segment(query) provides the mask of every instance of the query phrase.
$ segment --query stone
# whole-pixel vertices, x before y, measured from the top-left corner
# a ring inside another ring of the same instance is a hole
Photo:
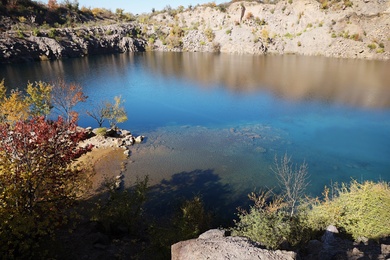
[[[177,244],[172,245],[171,250],[172,260],[199,260],[206,259],[221,260],[232,259],[249,260],[256,259],[279,260],[290,260],[297,259],[297,255],[295,252],[279,250],[275,251],[272,251],[260,248],[258,244],[243,237],[225,236],[226,232],[222,230],[210,230],[200,235],[198,239],[193,239],[176,243]]]
[[[131,134],[131,132],[127,130],[120,130],[122,138],[123,137],[130,136]]]
[[[356,240],[357,243],[363,243],[364,245],[368,245],[369,241],[368,238],[364,237],[358,237]]]
[[[321,239],[324,244],[331,244],[335,239],[335,234],[337,234],[339,233],[336,227],[332,225],[329,225],[326,229],[324,234]]]
[[[207,231],[199,236],[199,239],[206,239],[217,238],[221,238],[225,237],[225,232],[226,231],[217,229],[213,229],[208,231]]]
[[[130,155],[130,150],[125,150],[124,153],[125,156],[129,157]]]
[[[381,244],[381,253],[386,255],[390,255],[390,245],[385,244]]]
[[[140,143],[144,140],[144,136],[138,136],[134,139],[135,141],[135,143],[139,144]]]

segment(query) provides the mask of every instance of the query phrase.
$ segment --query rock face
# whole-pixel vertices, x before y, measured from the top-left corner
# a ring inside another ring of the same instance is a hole
[[[280,0],[265,4],[261,1],[232,1],[233,3],[217,5],[207,4],[177,11],[173,14],[168,12],[158,12],[148,15],[148,19],[139,19],[135,22],[101,26],[60,29],[52,29],[39,32],[27,32],[8,31],[0,33],[0,63],[39,60],[49,60],[103,53],[134,52],[148,50],[184,52],[214,52],[248,54],[286,54],[317,55],[333,57],[390,60],[390,6],[388,0],[321,1],[313,0]],[[0,17],[3,21],[8,17]]]
[[[268,4],[252,1],[243,1],[219,6],[208,4],[180,12],[173,16],[166,13],[162,13],[151,16],[146,34],[150,37],[157,39],[149,47],[150,49],[166,51],[213,52],[248,54],[287,54],[318,55],[331,57],[375,59],[390,60],[390,40],[388,32],[390,31],[390,8],[389,1],[365,0],[352,0],[347,7],[343,1],[332,2],[326,5],[314,0],[285,1],[266,1],[276,4]],[[181,45],[169,47],[169,43],[165,43],[161,33],[168,34],[173,34],[177,31],[176,27],[186,28],[185,36],[181,38]],[[245,15],[241,16],[244,7]]]
[[[121,24],[102,26],[59,29],[53,29],[41,32],[36,37],[31,33],[29,34],[25,33],[22,37],[11,31],[3,33],[0,38],[0,62],[4,63],[9,62],[18,62],[40,60],[50,60],[89,55],[107,53],[137,52],[145,50],[145,41],[141,39],[136,38],[137,34],[135,25],[131,23]]]
[[[278,250],[276,251],[270,251],[265,249],[261,249],[257,244],[251,241],[246,238],[240,237],[225,236],[225,231],[221,230],[217,230],[213,229],[206,232],[199,236],[199,238],[180,242],[171,246],[172,260],[200,260],[204,259],[223,260],[235,259],[246,260],[260,259],[275,260],[293,260],[297,257],[295,252],[283,251]]]

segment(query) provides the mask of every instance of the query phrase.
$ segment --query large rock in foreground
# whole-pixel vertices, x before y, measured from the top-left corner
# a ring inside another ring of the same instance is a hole
[[[171,248],[172,256],[172,260],[200,260],[204,259],[223,260],[235,259],[246,260],[258,259],[277,260],[290,260],[297,259],[297,256],[295,252],[276,250],[278,251],[270,251],[259,247],[259,244],[253,242],[246,238],[242,237],[225,236],[225,231],[214,229],[206,232],[201,235],[197,239],[193,239],[176,243]]]

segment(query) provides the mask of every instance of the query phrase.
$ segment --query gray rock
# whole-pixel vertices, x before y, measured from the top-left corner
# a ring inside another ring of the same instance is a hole
[[[225,232],[221,230],[211,230],[199,236],[199,238],[180,242],[171,246],[172,260],[201,260],[205,259],[222,260],[231,259],[250,260],[254,259],[283,260],[290,260],[297,259],[297,256],[295,252],[276,250],[278,251],[271,251],[261,248],[255,243],[246,238],[240,237],[224,236]]]
[[[382,254],[389,255],[390,255],[390,245],[385,244],[381,244],[381,250]]]
[[[144,140],[144,136],[138,136],[133,140],[135,140],[135,144],[136,142],[137,144],[142,142]]]

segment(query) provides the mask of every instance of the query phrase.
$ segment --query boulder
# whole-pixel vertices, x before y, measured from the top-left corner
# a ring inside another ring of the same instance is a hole
[[[135,143],[140,143],[144,140],[144,136],[138,136],[134,139],[135,141]]]
[[[200,235],[198,239],[193,239],[176,243],[171,248],[172,260],[201,260],[205,259],[222,260],[231,259],[250,260],[254,259],[283,260],[290,260],[297,259],[297,256],[295,252],[276,250],[278,251],[272,251],[260,248],[260,245],[246,238],[242,237],[226,236],[226,232],[222,230],[210,230]]]

